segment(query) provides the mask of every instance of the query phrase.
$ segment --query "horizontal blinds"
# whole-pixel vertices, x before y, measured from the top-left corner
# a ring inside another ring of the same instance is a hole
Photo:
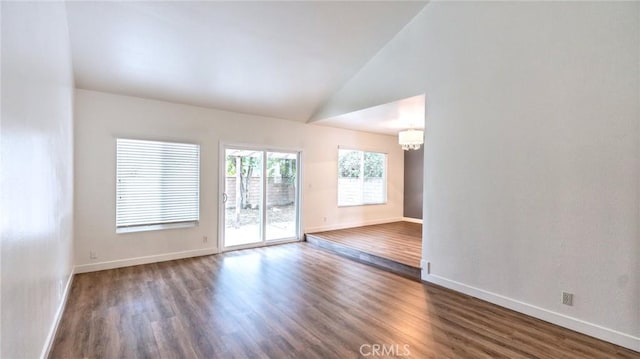
[[[199,145],[126,139],[118,138],[117,144],[116,226],[121,227],[199,221]]]

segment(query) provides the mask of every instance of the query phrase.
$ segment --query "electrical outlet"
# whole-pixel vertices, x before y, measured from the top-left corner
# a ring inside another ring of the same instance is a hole
[[[423,260],[420,261],[420,268],[422,268],[428,274],[430,274],[430,262],[423,259]]]
[[[202,243],[206,243],[208,242],[208,238],[207,236],[203,236],[202,241]]]
[[[570,306],[574,305],[573,304],[573,294],[568,292],[562,292],[562,304]]]
[[[90,259],[96,259],[98,258],[96,252],[94,251],[90,251]]]

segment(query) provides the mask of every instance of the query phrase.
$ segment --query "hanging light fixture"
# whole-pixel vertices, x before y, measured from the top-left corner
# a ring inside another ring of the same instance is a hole
[[[403,150],[411,150],[409,149],[415,150],[419,149],[424,142],[424,134],[423,130],[407,129],[409,130],[400,131],[398,135],[398,141],[401,146]]]

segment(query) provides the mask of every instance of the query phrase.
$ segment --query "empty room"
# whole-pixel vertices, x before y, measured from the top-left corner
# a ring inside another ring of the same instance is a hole
[[[640,2],[568,1],[1,1],[0,6],[1,45],[0,144],[0,358],[640,358]]]

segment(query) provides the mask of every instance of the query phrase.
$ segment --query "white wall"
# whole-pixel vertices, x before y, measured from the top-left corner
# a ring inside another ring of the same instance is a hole
[[[0,298],[2,304],[0,334],[2,344],[0,358],[36,358],[44,354],[63,301],[63,296],[72,271],[73,159],[72,111],[73,84],[65,5],[61,3],[32,3],[2,2],[2,58],[0,150],[1,159],[0,174],[1,283]]]
[[[346,85],[317,116],[321,118],[426,92],[427,99],[426,142],[425,151],[424,258],[431,262],[431,274],[423,273],[423,278],[640,351],[640,139],[640,3],[636,2],[458,2],[452,3],[432,2]],[[574,307],[560,305],[562,290],[575,293]]]
[[[402,218],[403,198],[403,153],[393,136],[377,135],[215,110],[171,103],[76,89],[75,110],[76,171],[75,176],[75,259],[80,271],[91,270],[141,261],[122,262],[126,259],[188,251],[182,256],[217,252],[218,222],[219,142],[223,141],[232,143],[264,145],[303,150],[303,211],[303,226],[307,231],[325,228],[348,226],[398,219]],[[115,234],[115,140],[118,137],[195,142],[201,144],[201,217],[199,227],[123,234]],[[337,208],[337,145],[343,145],[383,151],[389,153],[388,203],[383,205]],[[89,260],[89,251],[95,251],[98,259]],[[203,235],[210,239],[206,245],[202,243]],[[151,261],[160,257],[145,259]]]

